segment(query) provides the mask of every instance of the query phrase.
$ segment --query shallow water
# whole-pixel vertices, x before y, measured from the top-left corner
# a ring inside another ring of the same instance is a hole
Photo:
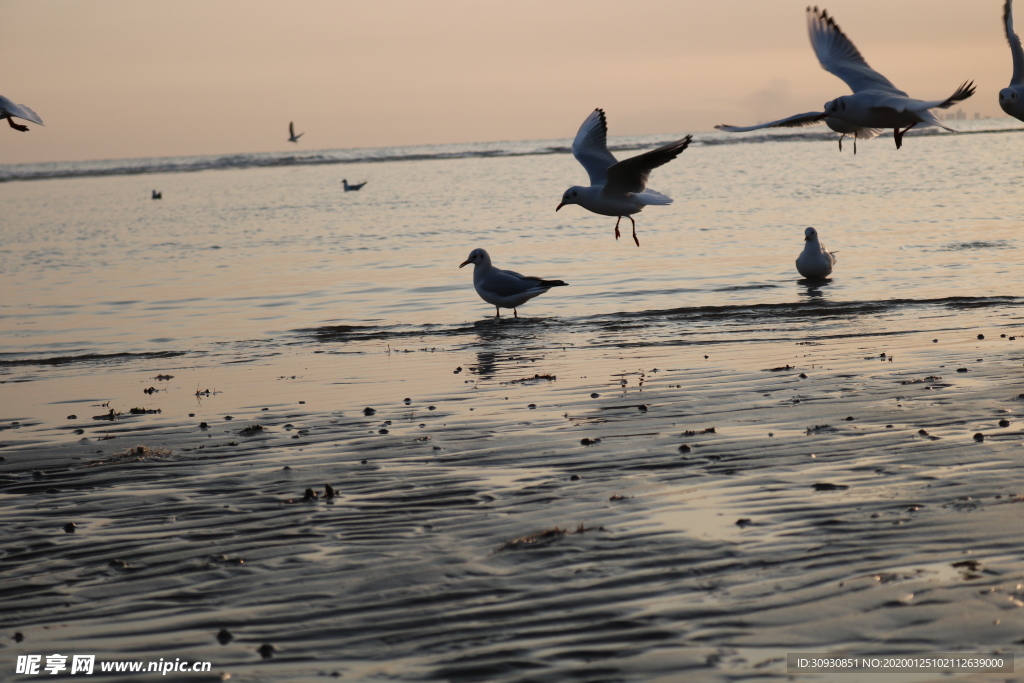
[[[585,177],[561,140],[443,149],[318,153],[312,159],[138,161],[59,165],[60,177],[24,180],[54,168],[0,167],[0,225],[7,249],[0,267],[0,525],[0,668],[9,676],[15,654],[96,653],[109,659],[207,659],[235,681],[304,680],[336,673],[349,680],[738,680],[785,677],[786,651],[916,652],[1012,650],[1024,621],[1024,573],[1015,537],[1024,437],[1020,429],[1022,284],[1021,137],[1004,122],[970,122],[964,135],[909,136],[898,154],[884,137],[839,154],[832,135],[743,139],[708,133],[650,182],[677,202],[636,216],[641,248],[612,236],[612,222],[572,206],[554,213],[562,191]],[[487,247],[497,265],[570,282],[524,305],[520,319],[494,320],[459,264],[473,247]],[[808,224],[840,258],[830,283],[801,283],[793,264]],[[331,483],[338,497],[303,501],[303,491]],[[371,181],[361,192],[341,192],[340,178]],[[576,530],[588,531],[515,542],[549,529]],[[268,660],[255,652],[264,643],[277,648]]]

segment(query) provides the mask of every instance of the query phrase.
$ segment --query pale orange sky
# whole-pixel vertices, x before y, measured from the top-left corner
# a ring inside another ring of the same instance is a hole
[[[849,92],[845,84],[820,68],[806,37],[804,0],[596,0],[487,2],[482,0],[393,1],[278,0],[0,0],[0,94],[34,109],[47,124],[26,134],[0,127],[0,163],[190,155],[571,137],[593,107],[606,108],[611,135],[704,132],[717,123],[747,124],[820,108],[828,100]],[[1011,56],[1001,28],[1002,0],[834,0],[824,4],[871,65],[915,98],[942,99],[968,78],[977,80],[977,94],[963,106],[969,114],[1001,115],[996,93],[1010,81]],[[297,146],[286,142],[288,121],[306,134]],[[1017,26],[1024,30],[1023,1]]]

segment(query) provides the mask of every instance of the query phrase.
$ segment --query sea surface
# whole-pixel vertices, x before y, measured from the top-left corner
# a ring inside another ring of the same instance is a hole
[[[960,513],[985,495],[1002,510],[1024,486],[1022,436],[972,465],[961,450],[1024,390],[1013,343],[1024,315],[1024,131],[1015,120],[958,121],[962,134],[911,132],[898,152],[890,135],[839,150],[833,133],[699,134],[680,158],[652,172],[650,186],[676,200],[635,215],[640,248],[609,219],[570,205],[555,213],[564,189],[587,180],[564,140],[0,166],[0,537],[0,679],[9,679],[14,654],[98,653],[110,659],[206,659],[215,673],[166,680],[537,680],[784,680],[786,652],[985,650],[1017,641],[982,630],[964,641],[952,615],[982,588],[1020,610],[1022,552],[965,515],[934,520],[915,539],[894,535],[913,505]],[[569,282],[496,319],[459,264],[478,246],[487,249],[497,267]],[[809,284],[794,269],[808,225],[839,258],[831,280]],[[904,379],[950,397],[920,409],[934,443],[911,418],[893,418]],[[925,633],[904,584],[929,580],[935,605],[954,605]],[[878,430],[858,434],[814,402],[826,398],[859,407]],[[971,585],[960,557],[972,540],[984,544],[992,573]],[[610,140],[619,159],[682,136],[681,132]],[[832,470],[802,443],[817,434],[836,447]],[[816,371],[834,373],[816,395],[791,388]],[[964,477],[956,496],[932,487],[932,476]],[[708,457],[679,470],[682,439]],[[983,356],[1006,365],[966,375]],[[826,502],[806,492],[851,489]],[[1001,350],[975,350],[981,332]],[[341,179],[368,184],[358,192],[343,192]],[[894,525],[874,531],[872,512]],[[325,482],[340,492],[324,501]]]

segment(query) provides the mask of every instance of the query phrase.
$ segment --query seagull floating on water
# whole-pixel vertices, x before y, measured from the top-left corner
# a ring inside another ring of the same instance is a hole
[[[825,104],[823,112],[802,114],[772,123],[782,126],[808,125],[817,121],[833,119],[853,127],[855,137],[867,139],[870,129],[893,129],[897,149],[901,148],[903,135],[917,124],[933,125],[951,132],[957,132],[944,125],[928,110],[936,108],[945,109],[972,96],[976,90],[972,82],[965,82],[950,97],[940,101],[925,101],[913,99],[868,65],[860,53],[825,10],[807,7],[807,18],[810,41],[821,66],[827,71],[843,80],[852,90],[854,94],[839,97]],[[849,134],[846,130],[837,130],[842,133]]]
[[[347,181],[347,179],[343,179],[342,183],[345,191],[357,191],[367,184],[368,180],[358,184],[354,184],[350,185]]]
[[[304,136],[304,132],[296,135],[294,131],[294,123],[290,121],[289,128],[289,137],[288,141],[293,143],[297,143],[300,137]]]
[[[24,104],[16,104],[4,96],[0,96],[0,121],[6,118],[11,128],[25,133],[29,130],[28,126],[21,124],[17,124],[13,121],[13,117],[20,118],[40,125],[44,125],[41,119],[34,111]]]
[[[568,204],[577,204],[596,214],[618,217],[615,228],[615,238],[620,238],[619,223],[623,216],[628,217],[633,225],[633,240],[640,246],[631,214],[638,213],[647,205],[666,205],[674,202],[671,198],[645,186],[651,171],[677,157],[690,143],[692,136],[688,135],[679,140],[620,162],[607,149],[607,125],[604,111],[598,108],[588,116],[579,129],[572,146],[573,155],[584,167],[590,178],[590,187],[574,186],[566,190],[556,211]]]
[[[796,266],[799,273],[807,279],[823,279],[830,275],[837,259],[834,253],[829,252],[820,242],[816,229],[808,226],[805,231],[805,247],[796,260]]]
[[[532,276],[524,276],[514,271],[500,269],[493,267],[488,252],[481,248],[475,248],[458,268],[474,264],[474,286],[479,296],[486,302],[496,306],[496,318],[500,318],[500,307],[513,308],[514,316],[518,317],[516,309],[527,301],[546,292],[553,287],[568,285],[562,280],[546,280]]]
[[[160,199],[162,199],[162,191],[158,191],[154,189],[153,191],[152,189],[151,199],[155,200]]]
[[[999,103],[1004,112],[1024,122],[1024,51],[1019,38],[1013,30],[1012,0],[1005,1],[1003,18],[1006,36],[1011,50],[1013,66],[1013,71],[1009,86],[1001,90],[999,94]]]

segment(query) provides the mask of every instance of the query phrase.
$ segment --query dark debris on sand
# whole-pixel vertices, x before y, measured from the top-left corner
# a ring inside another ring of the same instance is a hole
[[[604,531],[604,527],[585,527],[582,523],[574,530],[570,530],[562,529],[556,526],[545,531],[511,540],[503,544],[498,551],[511,550],[515,550],[545,546],[566,536],[566,535],[581,534],[592,531]]]

